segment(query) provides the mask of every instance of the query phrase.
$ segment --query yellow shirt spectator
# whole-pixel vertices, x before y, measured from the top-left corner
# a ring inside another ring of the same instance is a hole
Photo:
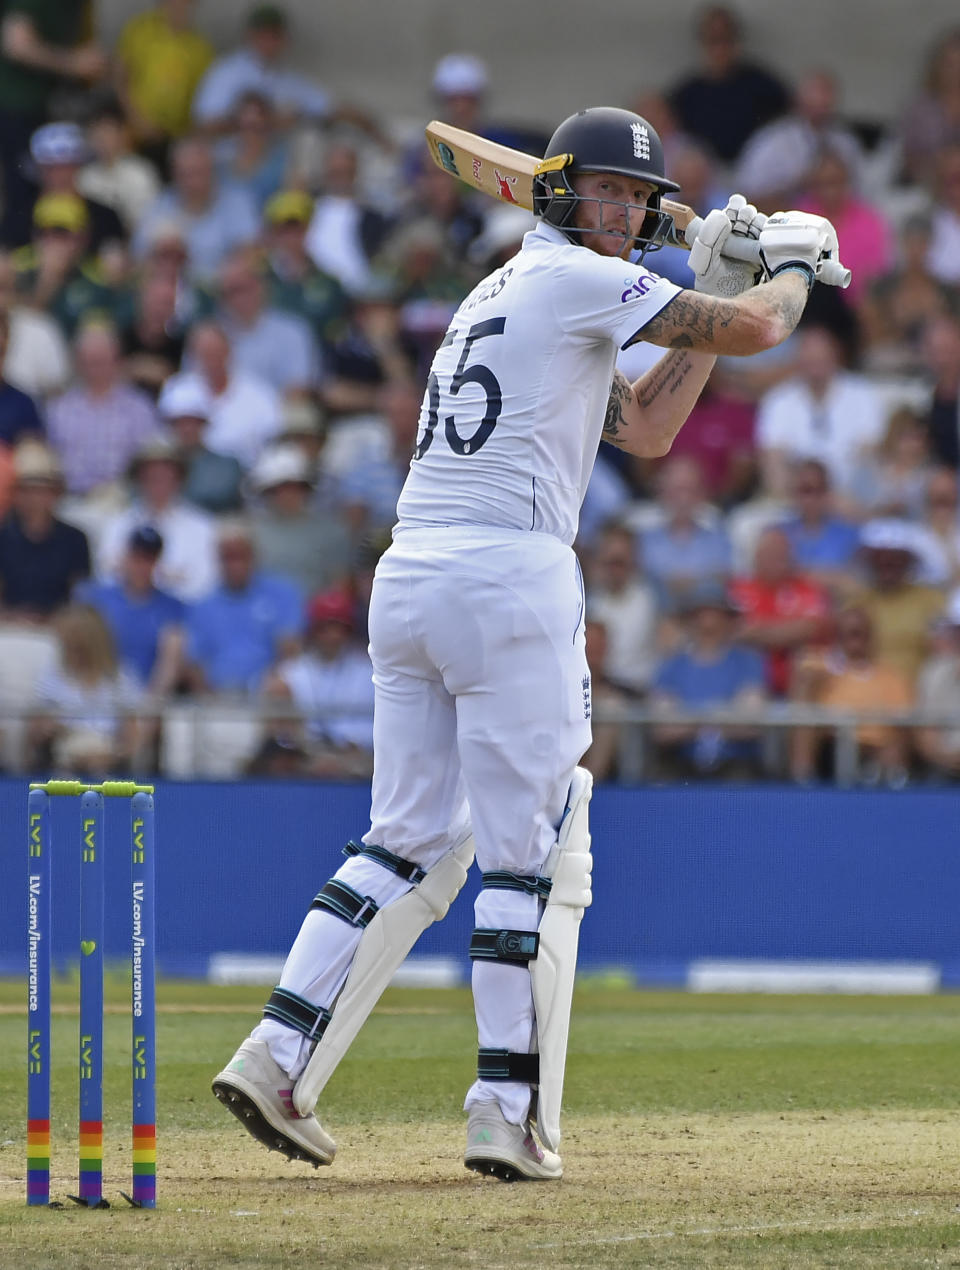
[[[152,139],[159,133],[169,137],[179,137],[189,130],[191,103],[197,86],[214,57],[214,49],[204,37],[187,26],[190,5],[180,0],[167,0],[153,10],[131,19],[123,28],[116,53],[126,80],[126,91],[134,130],[139,139]]]

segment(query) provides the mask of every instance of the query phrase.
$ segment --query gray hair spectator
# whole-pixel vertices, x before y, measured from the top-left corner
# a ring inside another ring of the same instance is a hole
[[[209,421],[204,443],[215,452],[232,456],[249,470],[265,446],[274,438],[280,425],[281,399],[272,385],[238,365],[232,356],[230,342],[223,328],[214,321],[201,321],[193,325],[188,340],[186,362],[192,369],[170,379],[167,385],[187,382],[198,395],[205,390],[210,400]]]
[[[123,476],[133,456],[142,445],[159,431],[159,423],[153,403],[147,395],[124,381],[120,342],[114,328],[101,324],[90,324],[81,329],[73,343],[77,382],[49,405],[48,415],[48,438],[60,456],[69,494],[85,496]]]
[[[247,191],[218,183],[215,177],[211,147],[207,141],[195,137],[182,139],[173,148],[171,157],[172,181],[145,211],[133,239],[134,254],[141,258],[145,257],[159,224],[173,222],[181,226],[186,241],[190,275],[196,281],[211,281],[225,257],[235,248],[255,241],[259,233],[259,217],[255,203]]]
[[[249,250],[235,252],[223,262],[219,275],[219,321],[229,340],[233,361],[283,394],[307,393],[317,387],[320,375],[319,351],[312,330],[303,317],[269,306],[261,263]]]
[[[599,623],[604,630],[606,676],[612,684],[639,696],[647,690],[655,668],[658,608],[654,590],[644,578],[638,566],[635,535],[626,525],[614,523],[603,527],[594,546],[589,563],[586,608],[588,619]]]

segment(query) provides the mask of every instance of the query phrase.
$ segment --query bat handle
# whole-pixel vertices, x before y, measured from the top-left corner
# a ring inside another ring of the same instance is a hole
[[[723,254],[730,258],[755,263],[759,261],[759,248],[756,240],[731,234],[727,240]],[[851,271],[843,266],[839,260],[826,259],[821,261],[817,276],[820,282],[845,289],[849,286],[851,279]],[[687,225],[683,235],[688,246],[692,244],[703,222],[701,217],[695,217]]]

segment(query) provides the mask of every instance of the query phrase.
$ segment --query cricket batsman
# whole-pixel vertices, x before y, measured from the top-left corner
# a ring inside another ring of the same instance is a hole
[[[314,1114],[318,1096],[395,971],[428,924],[444,916],[476,856],[481,882],[469,951],[479,1044],[476,1079],[467,1092],[466,1167],[507,1180],[559,1180],[560,1107],[580,918],[590,902],[589,774],[577,765],[591,741],[590,674],[585,656],[583,583],[573,547],[581,505],[601,438],[639,458],[667,454],[720,355],[748,356],[782,343],[796,327],[822,264],[838,250],[834,227],[821,217],[793,211],[766,218],[738,194],[706,216],[690,254],[696,290],[681,289],[646,266],[670,226],[660,198],[679,187],[666,176],[660,139],[649,122],[623,109],[583,109],[558,126],[534,182],[535,225],[514,257],[477,285],[459,307],[435,355],[424,393],[419,432],[390,547],[376,570],[369,621],[375,692],[375,762],[369,830],[315,897],[260,1021],[213,1083],[214,1092],[258,1140],[294,1159],[329,1165],[337,1148]],[[633,384],[614,368],[618,351],[640,339],[669,350],[657,364]],[[761,267],[726,258],[723,248],[734,234],[758,240]]]

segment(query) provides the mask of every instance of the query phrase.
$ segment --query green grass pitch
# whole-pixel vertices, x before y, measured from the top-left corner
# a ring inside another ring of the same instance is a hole
[[[960,997],[899,998],[694,996],[591,985],[586,982],[575,1001],[567,1079],[562,1183],[506,1186],[464,1171],[462,1097],[471,1077],[476,1039],[467,991],[389,991],[326,1091],[320,1114],[340,1145],[334,1167],[317,1171],[289,1163],[250,1140],[209,1093],[210,1080],[257,1017],[266,990],[164,982],[159,993],[159,1208],[154,1212],[129,1210],[118,1195],[129,1183],[129,1024],[121,982],[109,984],[106,1180],[109,1211],[28,1210],[23,1202],[25,1019],[22,983],[0,983],[0,1267],[205,1270],[212,1267],[558,1267],[891,1268],[960,1266]],[[76,985],[58,984],[55,1027],[54,1192],[61,1199],[74,1190],[76,1155]]]

